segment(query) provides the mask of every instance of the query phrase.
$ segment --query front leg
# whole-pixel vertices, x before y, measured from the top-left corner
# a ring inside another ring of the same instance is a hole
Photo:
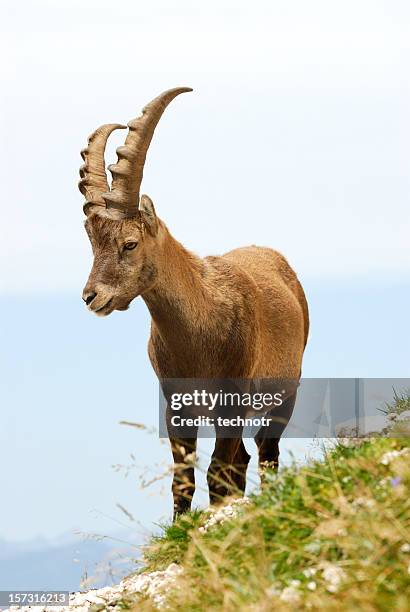
[[[187,438],[180,439],[169,437],[170,441],[174,464],[174,469],[172,485],[173,503],[173,516],[174,520],[180,514],[190,510],[193,496],[195,491],[195,472],[194,468],[197,440],[192,438],[186,439]]]
[[[171,448],[173,456],[174,465],[174,469],[172,485],[173,503],[173,516],[174,520],[180,514],[190,510],[193,496],[195,491],[194,453],[196,452],[196,439],[182,439],[170,438]]]
[[[172,413],[168,403],[166,411],[166,419],[167,427],[173,458],[173,479],[172,483],[173,505],[173,520],[179,515],[190,510],[193,496],[195,491],[195,458],[196,452],[198,427],[189,427],[189,438],[182,435],[176,435],[176,428],[172,425],[171,420]]]

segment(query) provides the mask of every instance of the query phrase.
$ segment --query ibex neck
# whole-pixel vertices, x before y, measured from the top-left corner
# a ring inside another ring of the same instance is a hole
[[[158,278],[154,287],[146,292],[142,296],[149,309],[154,322],[162,335],[172,335],[178,327],[179,334],[183,328],[190,332],[199,323],[198,318],[202,318],[210,307],[208,298],[209,294],[204,280],[205,262],[201,259],[188,251],[164,228],[164,235],[159,250],[157,263],[158,271]]]
[[[245,275],[239,275],[241,289],[234,290],[232,279],[236,273],[230,262],[218,257],[199,258],[189,252],[167,233],[159,248],[158,270],[159,276],[155,287],[142,294],[152,316],[151,334],[148,350],[153,367],[160,378],[221,378],[229,371],[232,376],[240,378],[248,369],[252,352],[248,351],[244,361],[244,334],[254,335],[254,327],[250,324],[248,332],[241,324],[241,317],[248,317],[252,323],[253,305],[244,306],[241,291],[252,291],[253,285],[247,281]]]

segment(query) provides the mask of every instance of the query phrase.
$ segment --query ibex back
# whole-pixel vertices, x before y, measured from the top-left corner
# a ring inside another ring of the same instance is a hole
[[[106,141],[113,130],[124,126],[117,124],[103,125],[92,134],[82,154],[85,163],[80,170],[80,189],[86,198],[84,210],[87,217],[85,225],[93,249],[94,263],[82,296],[90,311],[105,317],[115,310],[126,310],[133,299],[141,295],[152,317],[148,351],[151,363],[159,379],[177,378],[224,379],[279,378],[299,379],[303,354],[308,334],[308,309],[303,290],[295,274],[283,256],[270,248],[252,246],[239,248],[223,255],[200,258],[185,249],[171,234],[165,224],[156,214],[153,203],[148,196],[139,194],[146,154],[156,126],[167,105],[180,93],[192,91],[188,88],[176,88],[163,93],[146,106],[141,117],[130,121],[125,144],[117,149],[118,162],[108,168],[112,175],[111,189],[107,181],[104,158]],[[217,502],[233,492],[244,493],[249,457],[241,436],[227,440],[217,428],[215,448],[207,475],[211,502]],[[173,480],[174,514],[189,510],[195,488],[193,464],[183,460],[195,451],[196,439],[170,438],[175,467]],[[279,436],[266,425],[256,435],[260,466],[278,466]],[[285,400],[281,414],[285,416],[282,432],[291,416],[297,392]]]

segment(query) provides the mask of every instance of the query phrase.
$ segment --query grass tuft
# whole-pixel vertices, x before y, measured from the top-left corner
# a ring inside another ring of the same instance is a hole
[[[410,438],[379,437],[356,444],[338,444],[326,451],[324,459],[301,467],[294,465],[278,473],[267,472],[262,492],[251,497],[249,503],[238,506],[236,513],[204,529],[210,513],[196,511],[179,518],[175,524],[164,527],[162,535],[153,539],[145,552],[146,571],[163,570],[171,563],[178,563],[183,569],[168,594],[166,609],[191,611],[216,610],[320,610],[409,611],[410,596]],[[398,408],[402,412],[408,409],[409,398],[400,397]],[[134,609],[151,609],[152,603],[140,600]]]

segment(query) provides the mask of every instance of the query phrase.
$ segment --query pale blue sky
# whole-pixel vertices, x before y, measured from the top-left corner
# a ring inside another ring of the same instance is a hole
[[[157,386],[146,355],[149,319],[142,301],[135,301],[130,311],[99,320],[86,311],[80,297],[92,260],[83,226],[82,199],[76,187],[80,156],[88,134],[102,122],[125,122],[140,112],[143,105],[164,89],[178,85],[192,85],[194,93],[181,96],[168,109],[156,133],[148,157],[143,186],[176,237],[201,255],[220,253],[251,242],[279,249],[288,257],[306,287],[313,326],[304,364],[304,376],[409,377],[409,309],[410,151],[409,40],[410,6],[405,1],[355,0],[332,4],[325,0],[211,1],[201,5],[183,0],[122,3],[37,0],[21,4],[5,1],[0,42],[3,81],[1,162],[3,203],[0,249],[1,336],[0,445],[7,460],[0,472],[2,494],[0,537],[23,540],[39,534],[50,537],[74,528],[105,533],[115,531],[122,516],[115,503],[122,503],[146,526],[169,513],[171,502],[167,484],[165,497],[138,490],[134,473],[126,479],[110,466],[127,463],[133,451],[140,466],[169,462],[169,449],[154,436],[118,425],[120,419],[156,424]],[[109,145],[108,158],[111,162],[122,133]],[[297,441],[299,456],[305,451]]]

